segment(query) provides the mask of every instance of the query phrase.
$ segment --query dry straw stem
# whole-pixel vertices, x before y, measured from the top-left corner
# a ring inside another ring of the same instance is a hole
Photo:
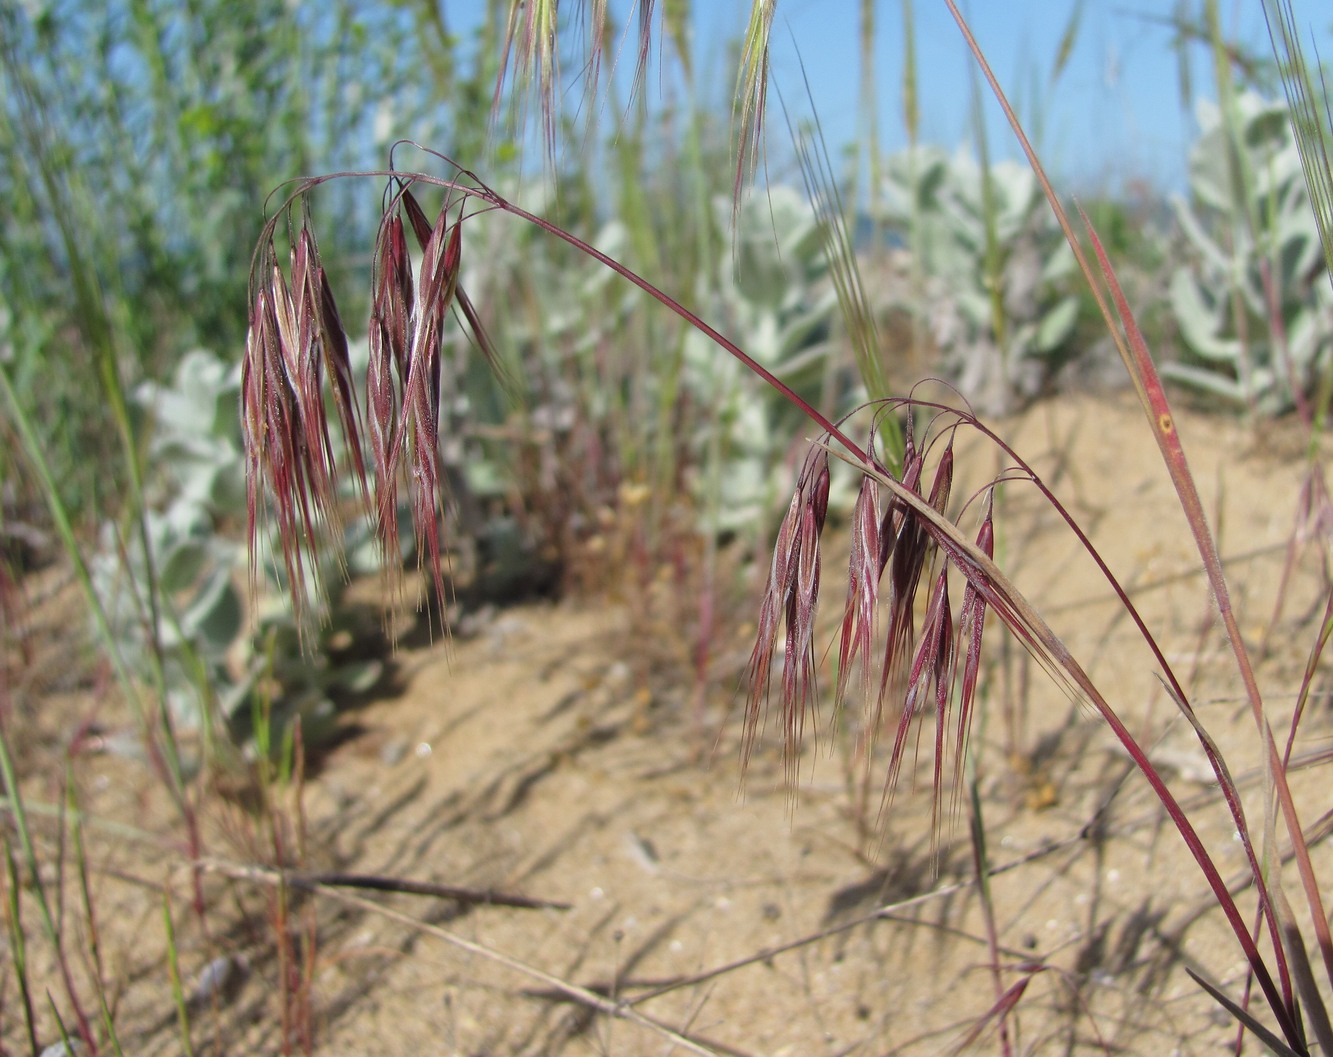
[[[302,885],[315,894],[379,916],[440,940],[473,955],[479,956],[536,981],[602,1014],[636,1024],[684,1049],[701,1057],[720,1057],[717,1050],[635,1009],[627,1002],[618,1002],[564,980],[495,949],[360,896],[322,884]],[[289,883],[291,878],[283,872],[264,868],[239,866],[218,860],[211,860],[198,864],[204,868],[235,879],[279,887]],[[728,1047],[727,1053],[738,1054],[742,1052]]]

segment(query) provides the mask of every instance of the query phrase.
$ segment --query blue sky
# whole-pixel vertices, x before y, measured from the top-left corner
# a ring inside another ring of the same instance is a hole
[[[1194,116],[1181,103],[1178,56],[1172,47],[1172,30],[1145,15],[1172,9],[1170,0],[1085,0],[1075,51],[1053,89],[1048,79],[1074,0],[977,0],[961,5],[1004,88],[1027,122],[1037,105],[1044,116],[1038,148],[1046,165],[1061,178],[1085,189],[1142,177],[1170,190],[1184,187],[1187,148],[1195,134]],[[855,139],[858,131],[857,3],[853,0],[779,0],[773,79],[791,96],[804,94],[799,63],[808,71],[821,121],[831,149]],[[921,138],[952,148],[970,139],[968,54],[959,30],[940,0],[915,0]],[[879,121],[882,148],[889,152],[907,143],[901,108],[903,37],[901,8],[897,0],[880,0],[876,38]],[[1221,0],[1224,33],[1266,56],[1270,46],[1259,0]],[[1016,156],[1017,148],[989,91],[984,98],[992,153]],[[1189,53],[1195,97],[1215,98],[1211,54],[1201,46]],[[1294,0],[1299,26],[1313,18],[1314,0]],[[738,7],[720,18],[735,27],[743,16]]]
[[[1176,6],[1175,0],[1085,0],[1075,50],[1055,84],[1048,77],[1075,0],[973,0],[961,4],[998,77],[1037,141],[1044,162],[1065,188],[1078,191],[1112,190],[1140,178],[1165,191],[1184,190],[1188,147],[1197,134],[1194,113],[1181,100],[1179,55],[1173,47],[1173,30],[1160,20]],[[857,140],[859,129],[858,0],[777,0],[772,80],[798,112],[807,108],[800,64],[804,63],[831,153]],[[922,139],[951,148],[970,141],[969,58],[961,35],[941,0],[914,0]],[[693,0],[696,59],[711,99],[728,100],[734,74],[726,46],[741,34],[750,0]],[[903,25],[900,0],[878,0],[876,66],[881,146],[888,153],[907,143],[902,114]],[[1259,0],[1219,0],[1224,35],[1260,57],[1271,51]],[[1333,52],[1324,0],[1292,0],[1297,24],[1307,33],[1313,21],[1325,54]],[[1194,98],[1216,98],[1210,49],[1198,44],[1188,51]],[[1017,156],[1017,146],[988,90],[985,102],[992,156]],[[467,31],[479,21],[485,0],[457,0],[446,8],[454,29]],[[610,0],[614,18],[637,24],[637,9],[630,0]],[[780,116],[775,112],[769,135],[786,136]],[[633,44],[619,51],[623,66],[634,63]],[[1201,18],[1203,0],[1189,0],[1192,17]],[[563,0],[564,11],[576,10],[576,0]],[[649,75],[649,92],[654,91],[659,74]]]

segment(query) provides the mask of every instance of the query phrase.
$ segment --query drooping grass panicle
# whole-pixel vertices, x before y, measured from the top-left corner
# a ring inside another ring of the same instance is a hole
[[[280,304],[279,324],[295,327],[292,337],[295,346],[298,404],[303,430],[301,441],[309,454],[311,488],[316,508],[336,540],[341,538],[342,520],[336,482],[338,473],[335,451],[329,434],[322,379],[327,368],[335,408],[339,413],[348,448],[359,453],[359,430],[352,414],[350,364],[347,360],[345,335],[339,331],[338,340],[328,339],[327,324],[340,320],[308,225],[301,228],[291,254],[291,288],[285,301]]]
[[[253,297],[242,383],[242,419],[247,458],[247,517],[253,545],[264,503],[262,484],[272,492],[277,528],[295,607],[301,614],[307,609],[306,584],[311,574],[319,591],[318,570],[301,552],[319,541],[341,546],[343,517],[338,448],[347,448],[361,497],[368,504],[390,575],[400,567],[397,497],[400,479],[407,481],[419,560],[429,561],[437,597],[445,593],[440,518],[444,499],[438,456],[444,332],[457,297],[462,253],[462,199],[449,192],[432,224],[401,178],[394,174],[375,245],[368,341],[365,428],[358,410],[345,330],[310,227],[304,223],[292,237],[290,279],[279,264],[271,226],[252,278]],[[326,410],[325,377],[343,444],[335,446]],[[416,270],[406,239],[409,225],[422,248]],[[362,445],[362,432],[369,433],[370,475]],[[464,315],[481,328],[469,301]]]
[[[847,591],[838,634],[835,715],[846,707],[848,689],[859,675],[865,704],[864,739],[870,748],[893,700],[897,700],[895,732],[885,799],[896,783],[915,722],[932,707],[937,715],[934,786],[937,804],[942,798],[946,765],[952,755],[956,765],[967,736],[954,729],[953,695],[959,694],[958,721],[970,720],[980,668],[981,629],[987,612],[961,549],[941,549],[939,528],[921,516],[920,506],[946,518],[953,481],[956,422],[918,442],[909,419],[902,433],[905,449],[901,477],[890,474],[875,457],[874,431],[880,428],[881,406],[875,414],[871,440],[862,457],[843,456],[862,476],[851,518]],[[784,756],[791,779],[815,696],[817,673],[812,639],[820,568],[819,537],[826,516],[829,437],[812,447],[778,534],[749,666],[750,686],[743,740],[743,759],[748,758],[770,696],[774,655],[779,634],[785,632],[780,688]],[[957,568],[969,577],[964,609],[957,615],[950,594],[950,570]],[[915,630],[917,589],[927,569],[931,569],[931,590],[918,638]],[[884,603],[889,611],[889,630],[879,647],[879,610]],[[928,459],[934,463],[929,491],[923,495],[922,483]],[[981,539],[993,539],[993,529],[983,522]],[[881,511],[881,495],[887,487],[891,495]],[[887,599],[881,586],[888,572]]]
[[[801,515],[801,493],[799,488],[792,498],[778,531],[767,583],[761,599],[755,642],[748,665],[749,689],[742,742],[742,767],[748,766],[749,756],[758,733],[759,720],[769,699],[774,650],[780,625],[786,611],[786,597],[789,590],[788,571],[794,559],[798,528]]]

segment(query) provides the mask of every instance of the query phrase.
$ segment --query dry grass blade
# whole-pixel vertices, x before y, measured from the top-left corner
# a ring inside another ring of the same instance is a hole
[[[314,884],[309,890],[320,897],[334,900],[397,923],[530,978],[604,1015],[635,1024],[700,1057],[720,1057],[719,1051],[634,1008],[630,1003],[614,1001],[592,991],[571,983],[488,946],[465,938],[438,926],[382,905],[370,899],[323,885]],[[278,871],[254,867],[244,867],[213,860],[198,865],[232,878],[270,885],[287,884],[287,877]],[[736,1054],[740,1052],[728,1048],[728,1053]]]
[[[1032,976],[1025,976],[1006,989],[984,1016],[968,1031],[960,1042],[950,1052],[954,1054],[961,1054],[973,1052],[973,1046],[989,1026],[993,1023],[1003,1025],[1008,1015],[1018,1004],[1031,981]]]

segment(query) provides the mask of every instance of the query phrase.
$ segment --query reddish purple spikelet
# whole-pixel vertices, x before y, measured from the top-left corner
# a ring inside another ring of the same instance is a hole
[[[883,728],[887,700],[895,699],[894,728],[883,797],[892,800],[910,745],[924,734],[924,717],[934,709],[932,808],[937,827],[944,808],[943,793],[950,767],[956,795],[980,675],[981,633],[987,608],[1003,603],[989,592],[982,570],[923,507],[947,518],[955,471],[954,426],[918,445],[908,425],[901,479],[890,489],[877,462],[863,476],[851,516],[847,594],[840,624],[835,708],[841,710],[858,664],[866,699],[865,752]],[[809,709],[815,706],[817,670],[812,640],[820,574],[820,539],[828,504],[828,452],[822,445],[808,455],[780,529],[761,609],[757,639],[750,660],[751,689],[745,721],[742,759],[748,759],[769,693],[778,633],[786,629],[781,664],[781,704],[787,780],[792,782]],[[877,642],[881,583],[888,572],[888,624],[881,671],[873,672],[872,652]],[[995,547],[990,498],[975,546],[989,558]],[[956,611],[950,593],[950,578],[960,572],[968,579],[962,609]],[[916,594],[928,569],[931,587],[917,633]],[[936,455],[925,492],[926,458]],[[882,512],[879,498],[886,487],[890,494]]]
[[[257,289],[246,345],[246,362],[243,369],[242,410],[250,483],[247,489],[247,518],[253,562],[256,553],[260,500],[256,480],[267,480],[273,489],[284,562],[293,595],[293,603],[299,617],[305,608],[304,571],[298,537],[313,538],[313,528],[298,445],[299,425],[295,392],[290,380],[275,298],[285,291],[285,283],[262,285]]]
[[[956,767],[963,759],[979,680],[983,633],[987,608],[986,599],[969,577],[964,594],[959,620],[959,651],[964,654],[955,749]],[[994,557],[993,497],[988,497],[986,513],[976,540],[977,547],[988,557]]]
[[[839,669],[835,699],[840,709],[845,702],[847,688],[852,668],[859,662],[862,668],[864,688],[868,696],[872,645],[876,637],[878,589],[883,567],[880,561],[881,543],[881,525],[878,504],[879,483],[867,474],[863,478],[851,519],[851,554],[849,564],[848,590],[841,630],[839,649]]]
[[[782,672],[782,703],[785,759],[790,777],[794,777],[796,760],[804,733],[806,712],[816,698],[816,672],[814,633],[821,573],[820,536],[826,519],[830,482],[827,450],[820,445],[808,455],[795,492],[781,526],[760,611],[759,625],[749,664],[750,686],[742,743],[742,760],[747,763],[757,734],[760,715],[768,701],[773,658],[780,623],[785,623],[784,662]]]
[[[351,457],[361,497],[368,507],[370,495],[361,442],[361,420],[352,377],[348,341],[327,275],[321,265],[316,272],[319,301],[319,339],[326,365],[329,369],[333,399]]]
[[[291,285],[279,301],[279,322],[285,348],[290,345],[289,370],[293,371],[300,433],[297,442],[305,460],[306,474],[314,507],[324,525],[332,529],[336,538],[341,538],[341,520],[336,489],[337,469],[335,456],[329,435],[322,388],[324,345],[322,334],[322,297],[318,282],[318,255],[308,228],[302,227],[291,255]],[[279,286],[280,274],[275,266],[275,291]]]
[[[396,497],[399,455],[393,441],[397,431],[398,392],[394,384],[395,375],[400,386],[404,379],[407,349],[411,336],[411,306],[414,300],[414,282],[401,217],[394,211],[383,218],[376,243],[374,288],[368,337],[369,351],[366,394],[375,493],[378,498],[376,529],[386,569],[395,576],[401,564]]]
[[[804,736],[807,709],[814,703],[816,690],[816,667],[814,645],[814,628],[821,574],[819,522],[813,503],[807,502],[802,512],[794,566],[795,578],[794,589],[788,594],[786,618],[786,643],[782,693],[784,752],[791,778],[795,778],[795,761]]]
[[[247,467],[247,526],[251,543],[251,583],[255,581],[259,513],[263,500],[259,482],[266,481],[273,493],[284,566],[298,619],[303,617],[307,604],[306,568],[302,551],[322,540],[341,544],[342,506],[337,490],[338,468],[324,404],[323,375],[328,369],[340,425],[353,450],[353,461],[364,496],[367,487],[359,447],[359,429],[350,375],[346,337],[312,232],[302,226],[291,249],[291,283],[278,264],[275,246],[267,244],[252,281],[253,297],[242,374],[242,425]]]
[[[895,539],[886,550],[882,543],[881,551],[888,555],[890,600],[889,626],[885,641],[885,648],[874,728],[878,728],[886,693],[901,686],[903,673],[914,636],[913,610],[921,573],[930,549],[930,539],[914,514],[904,504],[898,503],[899,509],[896,519],[899,525]],[[903,485],[910,487],[906,477]]]
[[[444,598],[440,517],[442,495],[438,462],[438,425],[443,327],[457,287],[461,255],[461,225],[450,223],[447,203],[424,246],[411,322],[411,334],[403,392],[402,414],[391,444],[394,459],[404,458],[409,474],[409,486],[418,554],[428,553],[437,597]]]
[[[911,664],[903,708],[899,718],[886,783],[886,798],[896,786],[911,726],[930,694],[931,688],[935,689],[934,703],[938,706],[942,695],[946,702],[949,688],[948,672],[951,666],[953,652],[952,627],[947,584],[947,566],[943,566],[937,576],[923,625],[921,637]],[[937,778],[940,758],[937,750],[936,760]]]
[[[769,697],[773,652],[780,620],[785,612],[788,580],[787,570],[792,564],[801,510],[801,494],[799,488],[793,496],[779,529],[767,583],[761,602],[755,645],[748,665],[750,690],[745,719],[742,743],[743,764],[747,764],[757,733],[759,716]]]

